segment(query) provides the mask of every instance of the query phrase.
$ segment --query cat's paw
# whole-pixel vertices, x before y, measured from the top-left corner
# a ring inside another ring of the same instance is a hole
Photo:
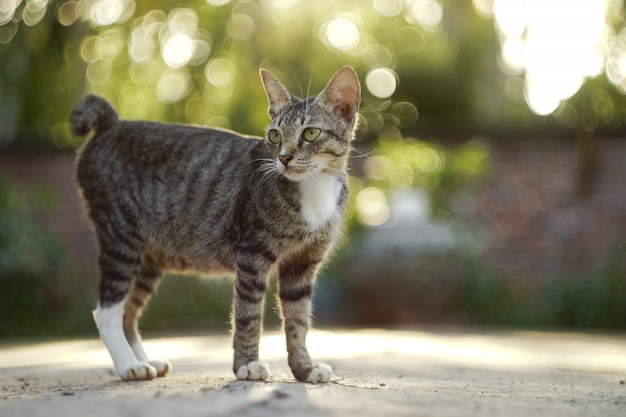
[[[320,364],[315,365],[309,374],[309,375],[305,381],[313,384],[322,383],[326,383],[330,381],[332,377],[332,369],[330,366],[323,363],[318,363]]]
[[[125,375],[121,374],[121,377],[126,381],[136,381],[151,380],[155,378],[158,374],[156,368],[146,363],[141,362],[127,370]]]
[[[254,361],[242,366],[236,371],[236,375],[237,379],[242,380],[264,380],[268,378],[270,373],[267,365],[259,361]]]
[[[152,360],[153,361],[149,361],[149,365],[156,369],[157,375],[155,376],[159,377],[163,377],[169,374],[172,370],[173,369],[171,363],[170,363],[166,361]]]

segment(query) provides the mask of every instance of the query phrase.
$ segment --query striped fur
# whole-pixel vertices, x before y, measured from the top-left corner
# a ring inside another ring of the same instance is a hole
[[[141,345],[137,321],[157,287],[163,271],[194,271],[207,274],[236,273],[233,315],[234,372],[240,379],[265,379],[270,372],[258,359],[258,347],[262,324],[263,301],[269,275],[277,270],[279,279],[279,295],[286,336],[289,365],[298,381],[327,382],[331,375],[329,366],[321,364],[313,367],[306,348],[306,334],[311,322],[311,302],[316,275],[340,233],[342,216],[348,194],[346,169],[360,96],[360,85],[352,68],[345,67],[339,70],[319,96],[301,100],[293,96],[267,71],[260,72],[268,98],[271,121],[267,129],[280,132],[282,140],[275,144],[267,138],[247,137],[230,131],[139,121],[120,121],[112,107],[102,98],[87,95],[71,115],[72,130],[79,135],[95,132],[78,153],[76,177],[97,237],[100,269],[99,304],[94,317],[119,373],[123,379],[149,379],[166,374],[172,367],[167,362],[149,361]],[[312,141],[306,140],[303,133],[306,128],[320,129],[319,137]]]

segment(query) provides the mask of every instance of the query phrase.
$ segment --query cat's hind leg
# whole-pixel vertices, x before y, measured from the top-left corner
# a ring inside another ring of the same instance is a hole
[[[139,361],[128,343],[123,330],[123,312],[126,301],[123,300],[114,304],[103,306],[101,303],[94,312],[93,315],[99,329],[101,337],[110,354],[117,372],[123,380],[149,380],[157,377],[157,370],[145,361]]]
[[[100,269],[100,299],[98,307],[94,312],[94,318],[100,332],[101,337],[111,356],[116,370],[123,380],[147,380],[155,378],[158,373],[154,366],[145,361],[145,357],[138,358],[128,342],[124,329],[124,319],[125,311],[130,299],[131,289],[141,265],[140,257],[133,245],[125,244],[118,239],[107,239],[105,234],[101,232],[100,236],[100,255],[99,259]]]
[[[162,274],[160,268],[157,267],[151,259],[148,258],[143,261],[138,273],[133,283],[125,305],[124,312],[123,328],[126,339],[138,361],[147,363],[156,369],[158,378],[164,376],[171,372],[172,366],[170,362],[158,360],[150,360],[144,349],[138,327],[138,320],[143,310],[156,290]]]

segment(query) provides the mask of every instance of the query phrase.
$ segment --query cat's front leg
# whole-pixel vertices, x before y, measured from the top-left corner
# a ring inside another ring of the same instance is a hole
[[[299,381],[313,383],[312,384],[329,382],[332,377],[332,370],[330,366],[322,363],[313,366],[306,345],[306,337],[311,322],[313,287],[315,281],[319,260],[300,260],[281,265],[279,275],[280,283],[279,294],[288,354],[288,362],[293,374]]]
[[[233,370],[237,378],[243,380],[265,380],[269,375],[269,369],[267,365],[259,361],[259,344],[262,327],[264,298],[267,278],[267,274],[264,262],[249,256],[242,255],[238,257],[236,282],[234,300],[233,325],[234,332],[233,336],[234,358]]]

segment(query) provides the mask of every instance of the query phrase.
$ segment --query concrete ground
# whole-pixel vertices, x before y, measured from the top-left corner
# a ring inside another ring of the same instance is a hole
[[[295,382],[287,367],[282,334],[267,332],[262,341],[261,355],[269,364],[273,374],[267,382],[237,382],[230,371],[232,354],[229,336],[223,335],[146,339],[147,352],[156,358],[170,359],[175,369],[171,375],[148,382],[126,383],[118,379],[102,343],[96,339],[38,343],[0,344],[0,417],[146,416],[157,417],[218,416],[516,416],[626,416],[626,335],[586,334],[579,333],[454,331],[438,329],[425,331],[348,330],[314,331],[309,335],[309,349],[313,358],[332,364],[335,374],[330,384],[311,385]]]

